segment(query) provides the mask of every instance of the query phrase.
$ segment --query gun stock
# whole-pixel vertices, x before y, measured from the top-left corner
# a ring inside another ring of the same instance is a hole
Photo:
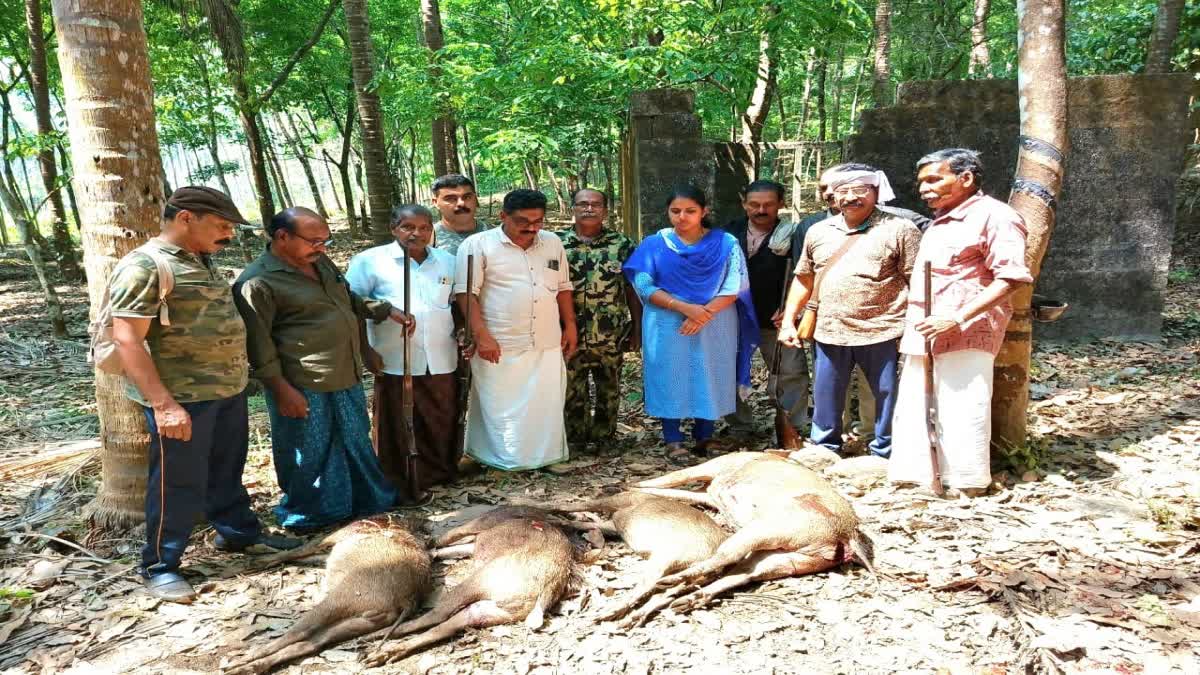
[[[926,410],[926,423],[930,449],[930,457],[932,473],[932,481],[931,486],[934,493],[940,496],[944,493],[938,455],[940,444],[937,428],[938,414],[937,401],[934,383],[933,368],[932,339],[926,338],[924,343],[925,359],[924,367]],[[923,270],[924,282],[924,314],[927,319],[932,313],[932,274],[930,261],[925,261]]]

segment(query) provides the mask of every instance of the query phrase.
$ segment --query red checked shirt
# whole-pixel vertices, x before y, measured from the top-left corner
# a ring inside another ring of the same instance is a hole
[[[924,264],[927,259],[932,263],[933,315],[952,317],[996,278],[1017,282],[1032,282],[1032,277],[1025,263],[1026,228],[1022,217],[1007,204],[979,192],[949,212],[938,215],[924,232],[911,278],[905,331],[901,339],[900,350],[904,354],[924,355],[924,338],[913,328],[925,315]],[[1000,349],[1012,311],[1011,303],[1006,299],[996,306],[935,339],[932,348],[934,355],[969,349],[987,351],[995,355]]]

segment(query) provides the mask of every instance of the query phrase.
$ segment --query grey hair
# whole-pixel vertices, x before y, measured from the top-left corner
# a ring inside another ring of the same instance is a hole
[[[981,182],[984,175],[982,162],[978,151],[964,148],[945,148],[928,154],[917,161],[916,168],[919,172],[922,167],[932,164],[947,162],[950,170],[957,176],[969,171],[974,175],[976,185]]]
[[[389,227],[394,227],[406,218],[417,216],[428,218],[433,223],[433,215],[429,208],[415,204],[407,204],[395,207],[391,210]]]

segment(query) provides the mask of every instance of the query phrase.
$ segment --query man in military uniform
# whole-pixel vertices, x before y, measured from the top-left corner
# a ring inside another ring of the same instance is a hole
[[[468,177],[455,173],[441,176],[434,180],[431,187],[432,203],[438,210],[440,218],[434,225],[434,236],[433,245],[439,249],[454,255],[464,240],[472,235],[491,229],[489,225],[476,220],[479,203],[475,185]]]
[[[300,542],[263,533],[241,480],[248,448],[248,417],[245,390],[248,375],[245,326],[235,306],[231,288],[208,257],[232,241],[235,223],[246,223],[228,196],[210,188],[189,186],[176,190],[165,204],[163,233],[124,257],[114,269],[108,289],[112,318],[112,333],[123,372],[128,379],[127,396],[142,406],[150,436],[149,471],[145,504],[146,539],[139,571],[150,594],[165,600],[188,603],[196,596],[191,584],[177,572],[197,515],[202,513],[217,531],[214,543],[218,549],[235,551],[294,548]],[[174,281],[160,279],[160,265]]]
[[[573,195],[573,228],[560,234],[566,253],[574,288],[573,296],[579,340],[578,351],[568,363],[568,384],[564,414],[568,441],[582,450],[584,445],[608,441],[614,437],[620,398],[619,383],[623,352],[640,346],[641,304],[622,274],[622,266],[635,249],[632,241],[622,233],[604,227],[608,207],[606,194],[598,190],[582,189]],[[597,393],[593,402],[589,395],[589,375]]]

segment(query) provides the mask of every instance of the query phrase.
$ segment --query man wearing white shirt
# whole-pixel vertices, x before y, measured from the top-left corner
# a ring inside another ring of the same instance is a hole
[[[404,248],[409,253],[411,314],[416,318],[416,327],[410,338],[410,366],[413,377],[414,432],[418,454],[416,462],[417,495],[406,495],[409,501],[417,500],[432,485],[448,482],[456,478],[458,458],[454,431],[457,414],[458,384],[454,373],[457,365],[457,344],[453,336],[454,324],[450,307],[455,275],[455,256],[429,245],[433,234],[432,213],[423,206],[407,205],[392,210],[391,229],[395,242],[366,250],[352,258],[346,276],[351,289],[361,297],[390,302],[395,308],[404,306]],[[378,355],[374,365],[373,437],[382,468],[389,479],[402,493],[409,488],[405,459],[409,451],[402,407],[403,385],[403,326],[390,322],[367,322],[369,343]]]
[[[563,420],[566,380],[565,360],[576,351],[577,341],[572,289],[565,250],[557,236],[543,231],[546,197],[538,191],[519,189],[505,195],[501,216],[502,227],[471,236],[458,249],[455,294],[472,327],[476,352],[471,364],[473,376],[467,428],[467,453],[482,464],[505,470],[522,470],[542,467],[568,459]],[[472,289],[466,286],[468,256],[475,256]],[[466,294],[470,291],[477,299],[466,312]]]

